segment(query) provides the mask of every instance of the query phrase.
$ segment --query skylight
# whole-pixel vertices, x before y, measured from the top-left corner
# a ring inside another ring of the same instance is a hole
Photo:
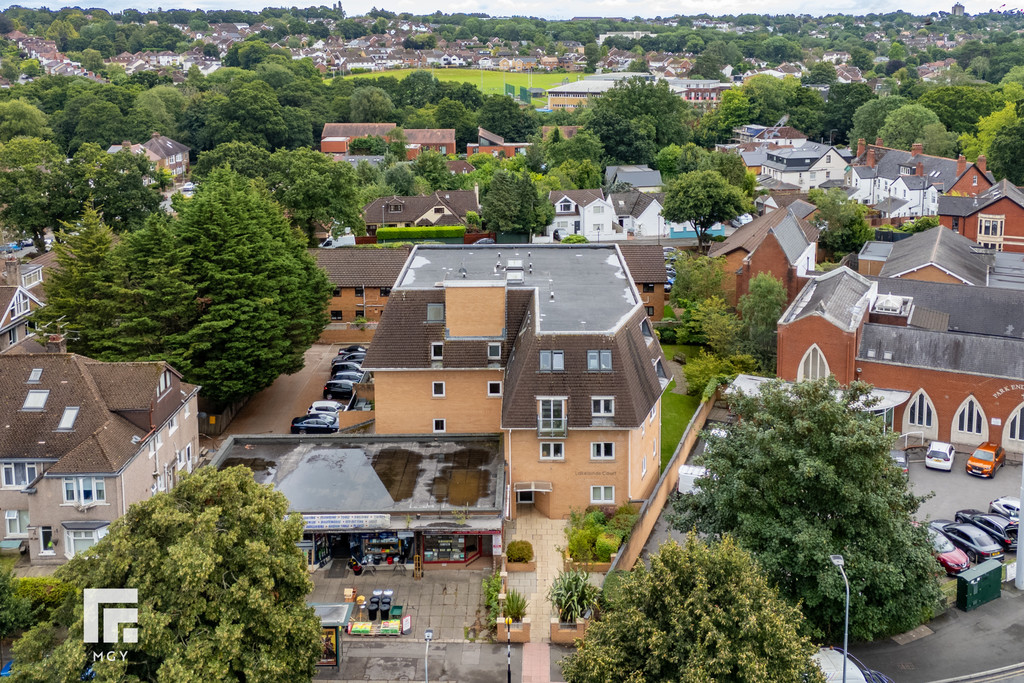
[[[28,380],[29,383],[39,383],[43,370],[40,368],[36,368],[31,370],[29,379]]]
[[[74,407],[70,406],[65,408],[57,430],[62,431],[68,431],[72,429],[75,423],[79,411],[79,407]]]
[[[49,392],[48,390],[30,390],[28,393],[22,408],[24,410],[42,410],[45,406]]]

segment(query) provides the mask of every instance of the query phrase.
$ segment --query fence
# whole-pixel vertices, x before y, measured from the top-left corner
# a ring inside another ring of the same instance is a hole
[[[240,400],[222,408],[217,407],[210,403],[200,396],[199,401],[198,427],[199,433],[206,436],[215,437],[222,434],[238,411],[246,404],[248,398]]]
[[[641,508],[639,519],[625,545],[620,547],[606,577],[616,570],[628,571],[632,569],[648,539],[670,495],[678,486],[678,466],[683,464],[698,441],[700,433],[709,415],[720,395],[721,389],[718,389],[710,399],[701,403],[687,427],[681,440],[662,474],[654,491]]]

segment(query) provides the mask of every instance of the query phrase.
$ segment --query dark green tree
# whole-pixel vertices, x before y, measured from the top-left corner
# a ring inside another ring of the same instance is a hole
[[[453,189],[454,177],[448,168],[444,156],[432,150],[425,150],[419,154],[412,164],[412,170],[415,175],[424,179],[429,185],[432,190],[447,189]]]
[[[549,167],[559,166],[566,161],[572,160],[577,161],[589,160],[599,165],[604,156],[604,148],[601,140],[588,130],[580,130],[572,137],[568,139],[561,137],[556,127],[554,131],[544,143],[544,155]]]
[[[3,171],[0,175],[0,219],[6,227],[21,235],[32,238],[39,253],[45,252],[45,229],[57,227],[60,216],[55,214],[55,203],[51,201],[51,189],[57,186],[52,179],[62,166],[64,158],[55,144],[37,138],[17,137],[0,147],[0,167]]]
[[[270,156],[265,179],[273,197],[285,210],[291,224],[302,232],[313,245],[317,231],[328,231],[334,226],[352,228],[355,233],[365,233],[356,192],[355,172],[348,163],[337,163],[329,156],[311,149],[304,148],[293,150],[279,150]]]
[[[24,99],[13,99],[0,102],[0,142],[6,143],[15,137],[21,136],[43,138],[50,138],[53,134],[48,125],[46,114]]]
[[[214,148],[200,153],[196,162],[191,168],[192,177],[196,180],[202,180],[216,168],[226,165],[238,174],[248,178],[256,178],[261,177],[266,173],[270,158],[270,152],[250,142],[226,142],[218,145]]]
[[[994,175],[999,178],[1004,178],[1017,185],[1024,184],[1024,166],[1021,162],[1024,152],[1024,121],[1019,121],[1000,129],[996,134],[990,149],[988,159],[989,166]]]
[[[740,297],[738,309],[742,319],[742,347],[745,352],[756,358],[762,371],[770,375],[774,374],[777,354],[777,325],[787,301],[787,293],[784,284],[770,273],[763,271],[750,280],[748,293]]]
[[[158,210],[161,199],[159,192],[149,186],[156,174],[153,166],[146,156],[123,149],[114,154],[109,154],[92,142],[81,146],[69,163],[62,165],[54,176],[53,181],[59,183],[60,191],[51,193],[54,208],[64,206],[59,215],[74,216],[80,213],[84,204],[90,200],[102,214],[104,222],[117,233],[138,229],[150,214]]]
[[[912,494],[888,454],[895,435],[870,410],[874,404],[869,385],[856,381],[844,389],[833,377],[789,385],[777,380],[762,385],[757,396],[738,395],[730,404],[741,420],[729,427],[727,437],[709,436],[710,446],[698,460],[712,475],[698,480],[695,494],[684,496],[675,504],[674,526],[712,534],[731,534],[740,546],[753,555],[781,596],[800,605],[813,637],[835,641],[843,632],[845,594],[843,580],[829,560],[830,554],[843,554],[850,583],[851,638],[869,640],[915,628],[929,615],[939,597],[936,563],[925,527],[912,524],[921,500]]]
[[[529,233],[538,231],[548,225],[553,218],[553,208],[548,200],[539,198],[537,187],[525,173],[517,174],[501,169],[494,173],[489,187],[482,203],[482,216],[486,229],[514,233]]]
[[[849,137],[853,124],[853,117],[858,108],[875,97],[870,86],[864,83],[837,83],[830,88],[828,100],[825,105],[824,114],[823,129],[830,137],[834,144],[841,144],[847,142],[855,146],[858,139]],[[870,142],[875,142],[873,137]]]
[[[813,188],[809,194],[809,200],[819,208],[814,222],[822,228],[819,238],[820,245],[833,254],[837,259],[846,254],[859,252],[864,243],[873,238],[873,233],[865,218],[868,212],[868,207],[848,198],[845,192],[838,188],[832,188],[827,191]]]
[[[852,144],[856,144],[856,140],[863,139],[869,144],[874,144],[878,136],[878,132],[884,124],[887,116],[892,112],[909,103],[907,99],[897,95],[891,95],[886,97],[867,101],[854,112],[852,120],[853,124],[849,139]]]
[[[379,88],[370,86],[357,88],[349,99],[350,115],[350,121],[358,123],[375,123],[388,122],[394,115],[394,104],[386,92]]]
[[[683,144],[689,141],[691,134],[688,122],[693,114],[688,104],[672,92],[665,81],[653,83],[634,78],[620,82],[592,104],[587,128],[601,140],[608,156],[617,163],[653,163],[658,149],[671,144]]]
[[[927,91],[918,99],[918,103],[934,111],[947,130],[959,134],[966,133],[973,134],[977,133],[977,124],[980,119],[991,114],[1002,105],[1002,101],[992,93],[974,86],[941,86]]]
[[[908,104],[888,114],[883,125],[878,131],[878,136],[882,138],[886,146],[900,149],[909,150],[914,143],[922,142],[924,138],[924,127],[931,125],[942,125],[938,117],[931,109],[919,104]]]
[[[255,483],[248,467],[222,469],[204,468],[184,477],[169,491],[132,505],[126,514],[112,524],[108,535],[87,552],[79,554],[57,571],[60,579],[80,589],[99,587],[138,589],[138,642],[120,644],[129,654],[120,662],[93,662],[83,638],[83,609],[79,591],[72,591],[55,621],[45,621],[28,632],[15,647],[19,677],[35,681],[77,681],[87,664],[92,664],[99,680],[266,681],[311,681],[320,651],[320,621],[305,601],[312,588],[302,553],[295,544],[303,537],[301,516],[288,514],[290,504],[281,493]]]
[[[707,232],[717,223],[730,220],[748,209],[748,202],[741,190],[728,182],[721,174],[713,170],[684,173],[669,183],[666,188],[664,206],[662,213],[666,220],[679,223],[691,222],[697,235],[699,249],[705,253],[708,241]]]
[[[32,602],[27,598],[17,594],[17,581],[10,570],[0,572],[0,637],[5,639],[17,632],[32,625]]]
[[[493,95],[485,98],[477,114],[478,125],[483,128],[510,141],[517,142],[524,142],[540,131],[535,116],[523,108],[514,100],[504,95]]]
[[[650,569],[641,564],[630,572],[622,572],[607,594],[601,620],[592,623],[576,651],[561,662],[563,677],[570,683],[636,683],[640,681],[676,681],[687,683],[713,680],[758,683],[765,681],[791,681],[824,682],[824,676],[811,659],[817,648],[802,631],[803,617],[798,608],[786,603],[752,558],[731,538],[707,544],[691,532],[683,545],[669,540],[650,559]]]

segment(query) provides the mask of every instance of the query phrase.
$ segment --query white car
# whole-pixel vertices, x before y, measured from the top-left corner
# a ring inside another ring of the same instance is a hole
[[[938,441],[932,441],[925,456],[925,464],[927,468],[949,471],[952,470],[955,453],[955,447],[951,444]]]
[[[312,403],[307,412],[308,415],[317,414],[331,414],[335,415],[339,412],[345,410],[345,404],[336,401],[328,400],[319,400]]]
[[[1007,517],[1016,522],[1019,520],[1020,502],[1019,497],[1009,496],[1004,496],[995,500],[990,503],[989,511]]]

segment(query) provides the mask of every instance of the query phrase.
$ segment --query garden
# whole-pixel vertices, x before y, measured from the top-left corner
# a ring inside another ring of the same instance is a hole
[[[583,511],[575,510],[570,513],[569,522],[565,530],[567,541],[565,552],[571,562],[586,563],[608,563],[624,541],[628,539],[633,528],[639,518],[639,514],[632,505],[627,504],[616,508],[608,506],[592,506]]]

